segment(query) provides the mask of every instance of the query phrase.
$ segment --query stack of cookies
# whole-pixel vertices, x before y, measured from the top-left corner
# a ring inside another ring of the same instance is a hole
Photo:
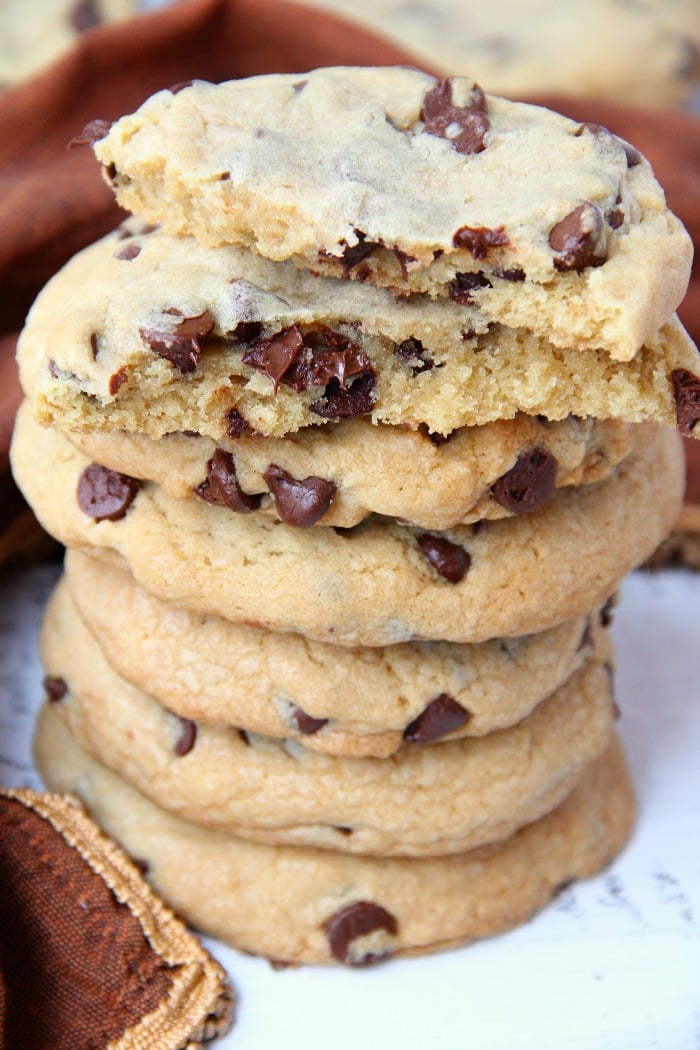
[[[37,730],[37,761],[50,787],[75,793],[145,869],[158,892],[190,922],[246,950],[280,960],[358,964],[459,943],[511,926],[545,903],[561,883],[596,872],[612,858],[629,833],[635,807],[613,721],[609,608],[623,574],[646,559],[675,522],[682,496],[683,458],[676,427],[690,434],[699,416],[698,354],[673,315],[689,279],[690,245],[641,155],[602,128],[487,96],[467,78],[443,82],[408,69],[334,69],[163,91],[111,127],[97,120],[85,132],[131,220],[72,260],[40,294],[20,340],[19,361],[26,400],[18,415],[13,452],[15,476],[45,527],[68,547],[65,575],[47,610],[41,643],[48,699]]]

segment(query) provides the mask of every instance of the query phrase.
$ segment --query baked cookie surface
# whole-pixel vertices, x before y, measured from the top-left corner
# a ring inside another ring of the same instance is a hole
[[[599,126],[576,123],[550,111],[488,96],[468,77],[441,81],[411,68],[345,68],[319,69],[304,75],[272,75],[214,85],[199,81],[175,93],[161,90],[134,114],[121,118],[93,147],[122,206],[178,234],[187,234],[211,245],[240,244],[274,260],[293,259],[306,269],[378,284],[398,292],[419,291],[476,304],[488,321],[525,329],[557,346],[603,349],[617,360],[628,360],[668,320],[686,292],[690,269],[691,239],[666,207],[663,193],[642,155]]]
[[[640,427],[638,448],[602,483],[558,492],[541,508],[509,519],[434,533],[372,517],[351,530],[303,529],[262,516],[227,513],[203,501],[175,500],[154,483],[141,484],[90,462],[60,433],[36,425],[26,402],[17,415],[11,459],[17,482],[45,528],[67,546],[78,547],[118,568],[125,562],[138,582],[156,596],[202,613],[349,646],[381,646],[416,639],[474,642],[496,637],[537,632],[585,614],[608,598],[626,572],[646,559],[670,529],[681,505],[685,461],[680,438],[672,431],[654,427]]]
[[[157,892],[191,924],[244,950],[286,961],[362,965],[381,957],[421,953],[460,944],[510,928],[546,904],[563,882],[593,875],[610,862],[629,836],[634,818],[634,797],[620,746],[615,739],[609,751],[585,773],[580,784],[561,806],[505,841],[464,854],[437,858],[369,858],[293,846],[273,847],[196,826],[165,813],[81,751],[55,712],[45,707],[40,719],[35,743],[36,763],[50,788],[77,794],[108,833],[114,836],[129,853],[149,863],[149,878]]]
[[[559,625],[544,634],[488,641],[472,646],[440,642],[416,642],[382,648],[347,649],[303,638],[230,623],[218,617],[200,615],[163,602],[138,586],[129,573],[111,568],[75,551],[67,551],[65,584],[82,619],[117,674],[184,719],[232,725],[263,735],[300,740],[307,749],[333,754],[387,757],[406,743],[485,734],[517,723],[568,679],[590,655],[592,645],[612,660],[605,626],[611,616],[607,605],[598,613]],[[455,704],[469,715],[457,726]]]
[[[583,668],[516,726],[475,739],[465,739],[426,746],[415,743],[384,759],[331,757],[310,752],[299,743],[241,733],[236,727],[183,721],[116,675],[73,608],[60,598],[49,606],[39,646],[48,678],[65,682],[69,690],[54,706],[80,745],[161,807],[201,826],[220,828],[252,840],[311,846],[368,855],[430,856],[462,852],[506,837],[555,807],[571,791],[587,765],[598,757],[608,745],[614,721],[609,670],[594,652]]]
[[[396,298],[389,291],[352,281],[322,278],[230,246],[214,249],[157,231],[130,234],[144,225],[130,224],[75,256],[48,284],[34,304],[18,344],[19,377],[40,421],[69,430],[127,430],[157,437],[186,429],[218,440],[250,431],[277,437],[313,425],[365,415],[374,422],[419,428],[444,436],[461,427],[512,418],[518,411],[559,421],[570,415],[675,424],[680,418],[684,384],[700,384],[696,349],[675,318],[653,333],[632,361],[614,361],[606,351],[577,347],[571,326],[563,349],[523,328],[492,325],[479,307],[414,295]],[[636,275],[627,276],[616,309],[643,293]]]

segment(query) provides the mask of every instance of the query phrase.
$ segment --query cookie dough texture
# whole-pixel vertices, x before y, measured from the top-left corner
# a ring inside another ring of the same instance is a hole
[[[0,6],[0,88],[12,86],[39,73],[71,48],[83,33],[100,24],[126,19],[135,14],[139,6],[136,0],[29,0],[4,0]]]
[[[479,527],[460,526],[438,535],[372,518],[349,532],[300,529],[256,514],[242,515],[198,501],[175,500],[153,483],[144,483],[123,519],[95,521],[80,509],[76,496],[79,480],[90,462],[59,433],[37,426],[26,403],[18,413],[11,460],[17,481],[44,527],[68,547],[77,547],[117,568],[126,563],[139,584],[160,598],[204,614],[281,631],[293,631],[334,644],[383,646],[416,639],[471,642],[544,630],[585,614],[608,598],[626,572],[646,559],[672,526],[681,506],[684,464],[681,440],[676,433],[653,427],[640,428],[638,449],[599,485],[558,492],[542,509]],[[448,559],[461,562],[462,578],[454,583],[438,572],[428,555],[439,555],[446,539]]]
[[[262,494],[261,511],[278,518],[279,514],[265,474],[272,463],[298,479],[320,476],[336,485],[332,503],[316,524],[351,528],[372,513],[398,518],[429,529],[445,530],[455,525],[510,516],[511,510],[492,494],[493,485],[535,449],[555,458],[557,487],[591,484],[606,477],[632,450],[636,434],[634,424],[571,417],[556,423],[521,414],[514,419],[455,431],[447,442],[437,444],[424,432],[373,424],[363,417],[306,429],[280,439],[245,436],[218,442],[196,435],[170,434],[156,441],[140,434],[110,431],[68,433],[71,442],[93,460],[126,475],[157,482],[174,498],[192,498],[208,476],[208,466],[218,447],[233,457],[237,481],[246,494]]]
[[[325,421],[330,411],[323,407],[328,387],[307,379],[299,382],[275,368],[245,363],[244,358],[263,343],[287,335],[306,340],[303,353],[317,362],[315,345],[328,348],[337,338],[368,359],[368,369],[356,376],[348,372],[347,387],[370,383],[364,403],[358,409],[374,421],[449,434],[456,428],[511,418],[517,411],[559,419],[574,416],[675,423],[677,411],[671,374],[676,368],[697,373],[697,351],[677,320],[668,321],[629,362],[616,361],[603,351],[575,346],[571,329],[563,350],[522,328],[491,327],[481,309],[417,295],[396,298],[389,291],[352,281],[315,277],[286,263],[275,263],[236,248],[207,249],[195,241],[156,232],[122,237],[139,224],[108,236],[77,255],[47,285],[32,308],[17,348],[21,381],[40,421],[69,430],[115,429],[140,432],[153,437],[188,429],[220,441],[230,430],[232,409],[257,433],[277,436]],[[169,339],[186,359],[177,365],[162,344]],[[179,334],[184,324],[199,330],[191,339]],[[629,286],[617,305],[631,301]],[[638,291],[637,274],[626,279]]]
[[[69,692],[55,706],[80,745],[161,807],[197,824],[222,829],[256,840],[319,847],[362,854],[419,856],[461,852],[505,837],[555,807],[572,789],[586,765],[598,757],[609,743],[613,719],[609,670],[593,658],[527,719],[506,730],[434,746],[408,745],[390,759],[329,757],[309,752],[300,744],[240,733],[235,727],[200,723],[188,728],[186,746],[179,746],[183,731],[182,721],[115,674],[64,593],[54,596],[44,623],[39,651],[48,676],[66,681]]]
[[[50,788],[77,794],[108,833],[114,836],[130,854],[149,862],[149,878],[157,892],[191,924],[242,949],[283,961],[359,964],[387,954],[414,954],[449,947],[502,931],[519,923],[545,904],[563,882],[593,875],[610,862],[629,836],[634,818],[634,800],[622,752],[616,740],[584,776],[580,784],[561,806],[505,841],[467,853],[437,858],[369,858],[293,846],[277,847],[249,842],[228,834],[198,827],[165,813],[79,749],[53,709],[43,709],[35,743],[37,765]],[[393,920],[359,938],[341,938],[343,913],[352,905],[357,913],[360,902],[378,905]]]
[[[548,110],[487,96],[466,77],[442,84],[418,70],[397,67],[320,69],[304,75],[272,75],[214,85],[199,81],[176,93],[161,90],[134,114],[120,119],[94,147],[121,205],[176,234],[188,234],[210,245],[239,244],[277,261],[292,259],[305,268],[360,279],[399,290],[456,295],[459,275],[481,275],[468,293],[488,321],[525,329],[557,346],[604,350],[616,360],[628,360],[668,320],[686,292],[692,248],[687,233],[666,207],[664,196],[646,161],[605,130],[582,126]],[[555,229],[576,212],[574,224],[589,248],[567,259]]]
[[[496,0],[488,4],[465,4],[460,0],[307,0],[308,5],[332,11],[394,40],[435,71],[473,76],[493,93],[514,97],[548,92],[609,98],[654,105],[679,103],[687,99],[700,78],[697,47],[700,42],[700,8],[695,0],[637,0],[633,3],[622,3],[617,0],[589,0],[584,5],[572,0]]]
[[[350,649],[309,640],[295,634],[278,634],[200,614],[162,602],[137,585],[131,574],[108,567],[74,550],[66,555],[66,576],[56,601],[66,589],[79,614],[117,674],[184,719],[233,725],[257,734],[299,740],[309,749],[330,754],[386,757],[404,744],[404,732],[439,695],[449,695],[471,715],[450,737],[479,736],[513,725],[528,715],[539,702],[559,688],[588,658],[593,644],[604,660],[611,660],[610,642],[597,614],[561,624],[541,634],[509,639],[495,639],[471,646],[442,642],[417,642],[379,648]],[[299,711],[323,725],[303,734],[297,721]]]

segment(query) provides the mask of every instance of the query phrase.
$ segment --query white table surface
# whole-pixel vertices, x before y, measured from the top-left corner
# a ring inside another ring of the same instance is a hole
[[[214,1045],[219,1050],[433,1050],[698,1050],[700,1043],[700,577],[681,572],[639,573],[627,579],[613,629],[618,647],[617,699],[624,714],[618,726],[627,748],[639,798],[640,820],[632,842],[613,867],[596,879],[574,886],[531,922],[511,933],[457,951],[356,971],[304,968],[275,972],[264,961],[243,956],[213,940],[205,942],[230,973],[240,996],[238,1020],[230,1035]],[[31,762],[31,723],[41,699],[41,671],[35,655],[35,637],[42,606],[59,570],[47,566],[0,579],[0,784],[40,787]]]

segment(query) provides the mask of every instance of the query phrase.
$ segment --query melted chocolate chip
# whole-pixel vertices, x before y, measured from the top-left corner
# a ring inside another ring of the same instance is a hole
[[[472,301],[472,292],[485,287],[491,288],[492,284],[482,271],[476,272],[464,272],[455,274],[454,278],[449,284],[449,294],[451,299],[462,305],[469,305]]]
[[[56,676],[45,676],[43,680],[43,688],[50,702],[57,702],[64,698],[69,691],[67,683],[62,677]]]
[[[132,242],[122,247],[113,253],[115,259],[127,261],[131,261],[139,255],[141,251],[141,245],[133,241]]]
[[[258,338],[243,355],[243,363],[253,367],[265,375],[272,381],[275,394],[281,379],[288,373],[293,364],[300,358],[305,348],[301,330],[294,325],[282,330],[271,338]]]
[[[426,351],[421,342],[414,338],[409,338],[397,346],[397,351],[399,355],[411,365],[411,369],[414,376],[431,369],[434,367],[434,361],[430,358],[425,356]]]
[[[75,6],[70,14],[70,22],[75,30],[82,33],[103,23],[101,14],[94,0],[80,0],[80,2]]]
[[[242,490],[237,478],[233,456],[221,449],[217,449],[207,464],[207,479],[195,488],[196,494],[210,504],[225,507],[237,513],[250,513],[260,508],[261,496],[248,494]]]
[[[356,901],[337,912],[323,923],[323,929],[328,939],[331,952],[335,959],[344,964],[354,966],[364,966],[378,961],[388,953],[368,953],[359,958],[352,958],[351,947],[354,941],[381,929],[393,937],[398,934],[398,923],[395,917],[380,905],[366,901]]]
[[[684,369],[674,369],[671,374],[676,405],[677,426],[682,435],[691,435],[700,417],[700,378],[689,371]]]
[[[240,414],[236,408],[231,408],[225,414],[227,436],[234,439],[241,437],[244,433],[251,432],[250,426],[243,416]]]
[[[312,735],[320,731],[327,724],[329,720],[316,718],[308,714],[299,707],[295,707],[291,716],[293,721],[301,733],[305,735]]]
[[[214,319],[209,310],[204,310],[201,314],[190,317],[183,317],[177,309],[171,309],[163,312],[178,318],[171,323],[158,328],[140,328],[140,336],[154,353],[168,360],[184,375],[193,372],[198,366],[201,355],[201,342],[208,337],[214,326]]]
[[[585,202],[576,208],[552,228],[549,235],[549,245],[557,254],[554,260],[554,267],[560,271],[580,271],[586,267],[602,265],[606,258],[601,252],[601,243],[603,231],[603,219],[599,210],[593,203]]]
[[[126,366],[122,366],[117,372],[110,377],[108,387],[110,395],[115,396],[122,385],[128,380],[128,376]]]
[[[439,81],[425,96],[421,112],[425,133],[448,139],[457,151],[464,154],[475,154],[485,149],[485,137],[490,128],[485,96],[480,87],[475,84],[471,92],[469,101],[466,106],[456,106],[453,101],[453,78]]]
[[[96,118],[85,125],[82,132],[70,139],[68,143],[68,148],[83,145],[88,145],[92,146],[108,134],[112,126],[112,122],[104,119]]]
[[[475,227],[463,226],[453,234],[453,244],[455,248],[468,250],[474,259],[481,260],[485,258],[489,248],[508,245],[510,243],[503,226],[493,229],[482,227]]]
[[[452,583],[459,583],[464,579],[471,565],[471,557],[465,549],[442,536],[430,533],[423,533],[417,536],[418,547],[423,555],[437,572],[445,579]]]
[[[347,379],[367,373],[371,370],[371,363],[369,358],[365,353],[353,346],[341,350],[327,349],[314,354],[311,369],[311,384],[316,385],[326,385],[332,380],[337,380],[342,390],[347,389]]]
[[[192,720],[180,717],[181,729],[180,735],[174,747],[174,754],[178,757],[184,757],[193,750],[196,741],[197,729],[196,723]]]
[[[426,743],[437,740],[462,727],[473,715],[463,707],[449,694],[442,693],[432,700],[422,713],[407,726],[403,734],[404,740],[411,743]]]
[[[115,521],[124,518],[140,487],[140,482],[134,478],[109,469],[97,463],[92,463],[82,473],[78,483],[77,498],[81,510],[96,521],[108,520]]]
[[[493,496],[499,504],[514,514],[530,511],[542,505],[551,495],[555,488],[557,469],[557,460],[547,449],[535,447],[520,454],[514,466],[494,483],[491,490]]]
[[[304,479],[296,479],[276,464],[271,464],[263,475],[272,493],[279,516],[285,523],[299,527],[310,527],[320,520],[329,508],[336,493],[336,483],[314,476],[310,476]]]
[[[374,389],[376,380],[374,372],[370,371],[357,378],[350,387],[343,390],[337,379],[333,379],[326,388],[323,398],[311,404],[310,408],[315,413],[325,418],[336,420],[371,413],[374,401]]]

